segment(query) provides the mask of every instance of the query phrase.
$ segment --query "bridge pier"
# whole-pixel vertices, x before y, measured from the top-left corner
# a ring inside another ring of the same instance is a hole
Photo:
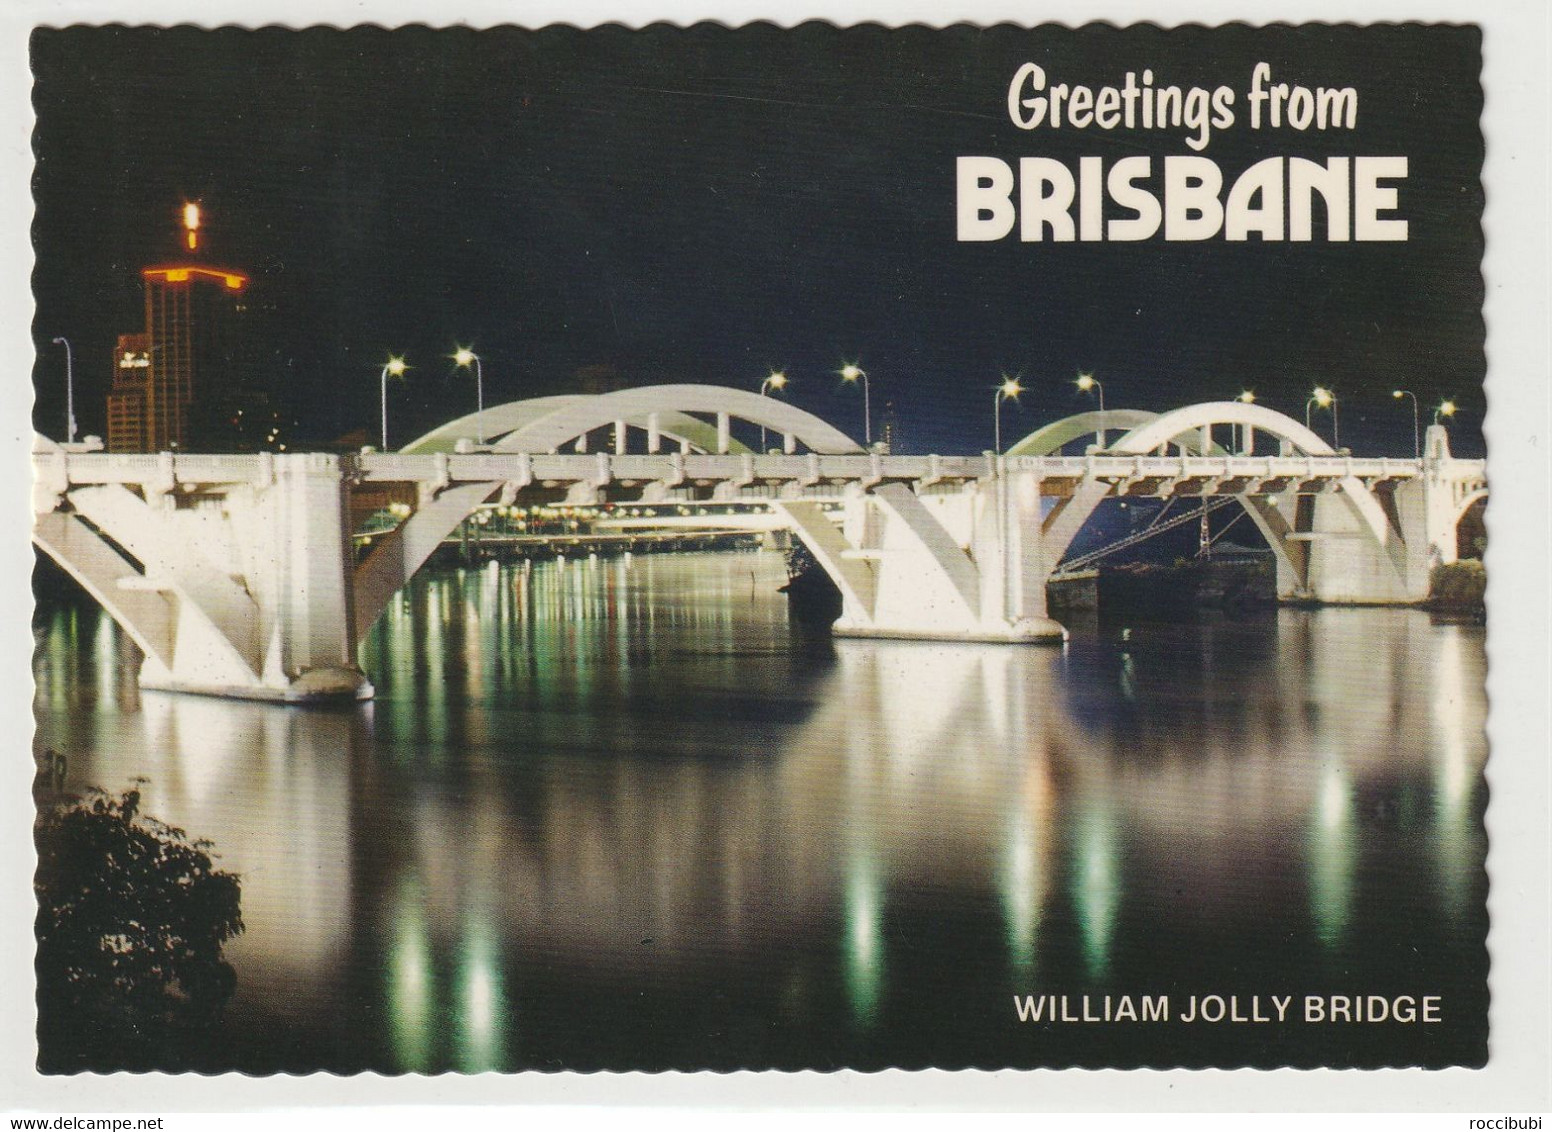
[[[1457,561],[1457,523],[1475,493],[1463,489],[1461,478],[1448,474],[1451,457],[1444,427],[1430,426],[1421,475],[1396,482],[1382,495],[1349,480],[1336,481],[1332,490],[1303,496],[1287,493],[1246,505],[1277,555],[1277,587],[1280,600],[1336,604],[1415,604],[1428,600],[1434,567]]]
[[[1000,469],[954,493],[919,495],[903,484],[889,483],[867,492],[859,487],[848,492],[841,530],[816,503],[785,499],[775,504],[842,592],[843,609],[832,630],[842,636],[1016,643],[1063,642],[1067,631],[1045,614],[1045,557],[1039,553],[1042,533],[1039,478],[1031,473],[1006,474]]]

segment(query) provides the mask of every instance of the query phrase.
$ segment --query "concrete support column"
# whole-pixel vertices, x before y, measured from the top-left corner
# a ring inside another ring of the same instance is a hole
[[[724,411],[716,413],[717,443],[717,454],[725,454],[729,452],[731,443],[730,428],[730,418],[728,413]]]
[[[277,514],[271,551],[278,566],[278,623],[281,645],[278,656],[270,655],[265,676],[266,684],[278,677],[285,681],[285,699],[337,696],[371,697],[372,688],[356,665],[352,555],[349,537],[348,496],[338,456],[322,454],[280,456],[276,466]]]
[[[1004,548],[1005,570],[1009,578],[1010,621],[1047,619],[1046,584],[1050,571],[1045,564],[1041,545],[1043,521],[1040,477],[1033,473],[1019,473],[1011,477],[1007,493],[1009,510],[1008,541]]]

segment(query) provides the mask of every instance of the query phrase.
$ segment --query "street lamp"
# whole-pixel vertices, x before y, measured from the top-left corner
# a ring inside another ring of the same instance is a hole
[[[845,363],[839,372],[844,382],[856,382],[860,376],[864,395],[865,441],[865,446],[871,449],[871,419],[869,386],[867,373],[854,363]]]
[[[997,389],[994,401],[994,451],[999,455],[1003,452],[1000,437],[1000,415],[1003,401],[1010,398],[1016,399],[1023,390],[1017,379],[1004,377],[1003,383]]]
[[[1457,412],[1457,407],[1453,401],[1446,399],[1434,410],[1434,424],[1439,426],[1441,417],[1451,417]]]
[[[1323,387],[1316,386],[1306,404],[1306,426],[1309,427],[1311,404],[1330,409],[1333,419],[1333,448],[1339,448],[1339,427],[1337,398],[1334,391]]]
[[[480,444],[484,444],[483,425],[483,392],[482,359],[468,347],[458,346],[451,357],[460,368],[468,368],[472,364],[476,374],[477,402],[476,441]]]
[[[382,368],[381,373],[381,451],[388,452],[387,404],[387,384],[390,374],[395,377],[402,377],[408,367],[402,357],[391,355]]]
[[[75,443],[76,423],[73,411],[73,358],[71,346],[68,340],[62,336],[52,338],[53,344],[59,344],[65,346],[66,356],[67,411],[67,443]]]
[[[1255,392],[1248,390],[1242,390],[1240,394],[1235,398],[1236,401],[1247,405],[1254,404],[1256,400]],[[1242,454],[1246,446],[1245,443],[1246,431],[1249,426],[1241,425],[1239,447]]]
[[[1080,374],[1075,383],[1079,390],[1086,393],[1092,390],[1097,390],[1099,411],[1103,414],[1104,410],[1104,392],[1102,383],[1090,374]]]
[[[774,370],[767,378],[762,381],[760,388],[760,394],[763,398],[768,395],[768,390],[773,388],[779,390],[783,389],[788,382],[784,371]],[[766,451],[767,435],[766,427],[762,423],[761,430],[761,454],[764,455]]]
[[[1415,393],[1409,390],[1397,389],[1392,392],[1393,399],[1398,400],[1405,396],[1411,398],[1414,429],[1414,458],[1420,457],[1419,412],[1419,404]]]

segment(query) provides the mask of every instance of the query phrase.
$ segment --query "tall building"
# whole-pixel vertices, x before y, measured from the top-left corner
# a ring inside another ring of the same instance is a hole
[[[118,335],[107,404],[107,450],[111,452],[141,452],[150,450],[146,424],[146,409],[150,359],[150,338],[144,333]]]
[[[248,277],[240,272],[195,261],[193,257],[200,253],[198,205],[184,205],[185,261],[143,269],[144,332],[120,336],[115,356],[114,380],[108,396],[109,444],[110,451],[169,451],[232,447],[226,423],[242,416],[234,407],[250,384],[242,331]]]
[[[186,264],[146,268],[142,271],[145,293],[145,323],[151,361],[146,393],[146,436],[150,452],[206,447],[217,438],[192,433],[195,401],[225,400],[226,388],[241,381],[239,326],[247,277],[237,272],[198,265]]]

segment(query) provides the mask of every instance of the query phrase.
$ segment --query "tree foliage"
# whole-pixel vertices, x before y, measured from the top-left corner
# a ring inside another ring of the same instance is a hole
[[[239,877],[214,867],[209,841],[191,840],[185,832],[139,814],[140,792],[132,789],[115,798],[100,792],[40,814],[34,831],[39,863],[35,877],[40,1066],[46,1070],[175,1067],[186,1060],[182,1053],[218,1020],[235,986],[235,971],[221,956],[224,943],[242,931]]]

